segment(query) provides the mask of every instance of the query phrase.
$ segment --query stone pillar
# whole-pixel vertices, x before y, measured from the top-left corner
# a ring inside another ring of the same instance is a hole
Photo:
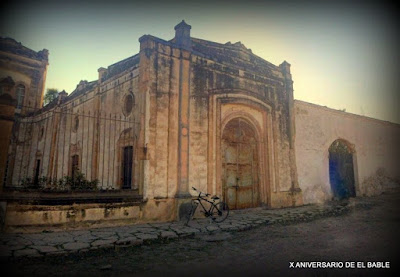
[[[58,94],[58,103],[57,103],[58,105],[62,104],[62,103],[64,100],[68,95],[68,93],[64,90],[62,91]]]
[[[100,87],[99,85],[98,90],[92,103],[94,114],[93,112],[94,119],[93,126],[94,126],[93,130],[92,139],[91,144],[92,142],[92,150],[91,173],[91,178],[92,180],[100,178],[99,177],[99,168],[100,152],[99,154],[100,148],[100,121],[101,105],[100,101],[101,97],[100,92]]]
[[[57,176],[58,166],[58,157],[59,151],[58,147],[59,147],[58,143],[59,129],[59,124],[61,124],[61,119],[60,106],[68,95],[68,93],[63,90],[58,94],[57,103],[57,107],[55,107],[52,113],[51,136],[50,152],[49,159],[49,163],[47,175],[47,178],[51,179],[52,178],[60,178]]]
[[[180,48],[188,50],[191,50],[191,45],[190,32],[191,26],[187,24],[186,23],[183,19],[179,24],[175,26],[175,45],[176,43],[179,47]]]
[[[190,111],[190,52],[181,49],[180,65],[179,84],[179,109],[178,113],[179,121],[178,144],[178,183],[177,198],[183,198],[190,197],[189,190],[189,151]]]
[[[38,81],[38,94],[36,100],[37,98],[37,103],[35,107],[35,110],[39,109],[43,106],[43,102],[45,93],[45,87],[47,75],[47,70],[49,63],[48,64],[49,55],[49,51],[46,49],[44,49],[38,52],[38,53],[40,57],[41,61],[40,75],[40,79]]]
[[[288,96],[288,107],[289,123],[288,121],[289,127],[289,144],[290,148],[289,153],[290,157],[290,168],[292,184],[291,187],[291,192],[293,196],[293,205],[299,204],[302,202],[301,191],[298,182],[296,161],[295,152],[295,120],[294,116],[295,114],[293,110],[294,108],[293,83],[291,74],[290,69],[290,64],[285,61],[279,65],[285,79],[285,89]]]
[[[154,149],[155,145],[152,145],[150,139],[151,135],[150,120],[152,111],[151,108],[151,95],[154,88],[153,83],[154,76],[152,75],[153,71],[151,67],[154,66],[154,57],[155,45],[151,36],[145,35],[139,38],[140,46],[139,84],[140,106],[140,129],[138,141],[138,149],[143,149],[139,153],[140,166],[141,170],[141,183],[139,186],[139,191],[142,191],[144,198],[153,197],[151,179],[151,170],[150,159],[154,157]]]
[[[103,78],[104,78],[107,72],[107,69],[103,67],[100,67],[98,70],[98,84],[101,84],[103,82]]]
[[[179,107],[178,116],[179,120],[178,141],[178,187],[176,197],[179,198],[185,198],[190,197],[189,188],[189,154],[190,108],[190,71],[191,45],[190,32],[191,26],[187,24],[183,20],[179,24],[175,26],[175,43],[180,50],[179,69]]]
[[[281,70],[285,79],[285,89],[288,96],[288,101],[289,105],[288,106],[289,120],[288,125],[289,123],[289,139],[290,149],[294,148],[294,118],[293,107],[294,103],[293,94],[293,84],[292,77],[290,71],[290,64],[285,61],[279,66]]]
[[[5,93],[0,96],[0,146],[1,144],[0,151],[0,193],[3,189],[3,182],[6,172],[8,155],[10,140],[12,134],[12,130],[14,122],[14,116],[15,110],[16,100],[12,98],[10,94]]]

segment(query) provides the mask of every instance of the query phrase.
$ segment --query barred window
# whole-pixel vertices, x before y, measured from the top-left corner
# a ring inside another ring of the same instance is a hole
[[[16,90],[17,102],[17,109],[21,109],[24,103],[25,91],[25,86],[21,85],[18,85]]]
[[[132,184],[132,175],[133,155],[133,146],[127,146],[123,148],[123,154],[122,175],[123,173],[122,180],[123,181],[122,188],[125,189],[130,189]]]
[[[71,158],[71,177],[74,179],[76,176],[79,170],[79,155],[73,155]]]

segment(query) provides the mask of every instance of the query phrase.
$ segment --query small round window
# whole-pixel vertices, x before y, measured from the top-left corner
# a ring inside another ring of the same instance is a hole
[[[134,97],[132,93],[130,93],[125,96],[123,106],[124,104],[124,113],[127,117],[132,111],[133,107],[135,103],[134,102]]]

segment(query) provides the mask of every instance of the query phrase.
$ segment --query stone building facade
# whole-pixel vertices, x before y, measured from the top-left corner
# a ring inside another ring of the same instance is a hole
[[[271,208],[299,205],[330,198],[333,193],[317,194],[318,190],[327,190],[326,179],[321,187],[312,187],[317,180],[310,180],[301,156],[310,153],[304,150],[307,143],[308,118],[302,117],[302,104],[293,100],[293,83],[289,64],[285,61],[278,66],[261,59],[239,42],[222,44],[190,37],[191,26],[182,21],[175,28],[175,37],[168,41],[147,34],[140,38],[140,53],[99,70],[98,80],[80,82],[72,93],[61,92],[57,99],[39,110],[35,103],[42,103],[43,85],[32,85],[37,91],[32,106],[34,113],[19,118],[14,124],[8,152],[7,171],[3,184],[7,190],[2,199],[7,202],[6,225],[16,227],[47,224],[79,226],[84,222],[98,225],[173,220],[181,217],[194,192],[192,187],[208,193],[220,195],[232,210],[263,206]],[[96,183],[96,191],[41,197],[37,203],[41,208],[32,213],[32,201],[15,201],[8,191],[28,186],[52,191],[52,186],[60,186],[59,179],[79,176]],[[36,56],[45,55],[46,51],[41,51]],[[40,80],[45,80],[45,69]],[[322,153],[327,154],[324,143]],[[43,63],[47,66],[47,56]]]
[[[48,62],[48,50],[44,49],[42,51],[36,52],[9,38],[0,38],[0,95],[1,115],[0,119],[2,128],[0,138],[1,138],[0,161],[0,177],[1,183],[0,188],[2,187],[6,169],[12,157],[9,157],[9,144],[11,136],[13,123],[16,118],[27,115],[32,112],[39,110],[43,104],[43,96],[45,84]]]
[[[9,38],[0,38],[0,70],[1,94],[9,94],[17,101],[15,113],[25,115],[31,112],[38,110],[43,106],[43,100],[45,83],[48,64],[48,50],[44,49],[38,52],[32,50]]]

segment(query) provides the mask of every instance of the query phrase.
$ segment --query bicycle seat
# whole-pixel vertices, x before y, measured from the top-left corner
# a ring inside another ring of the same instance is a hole
[[[211,199],[216,200],[221,199],[217,196],[215,195],[211,197]]]

